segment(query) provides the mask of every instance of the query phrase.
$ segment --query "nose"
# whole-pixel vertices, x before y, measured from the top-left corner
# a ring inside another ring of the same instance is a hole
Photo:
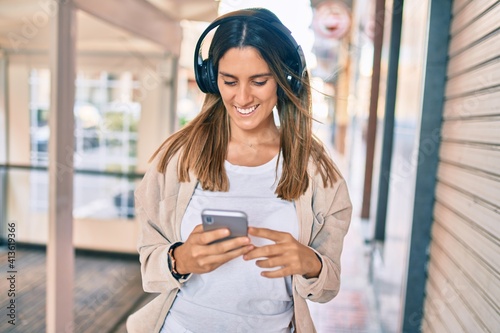
[[[249,85],[247,84],[240,84],[236,93],[235,100],[235,101],[238,106],[245,106],[250,103],[251,103],[252,99],[251,91]]]

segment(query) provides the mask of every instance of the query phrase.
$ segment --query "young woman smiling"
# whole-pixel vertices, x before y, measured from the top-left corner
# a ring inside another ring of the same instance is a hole
[[[344,238],[349,226],[352,208],[345,182],[320,142],[312,135],[311,92],[304,59],[301,50],[286,27],[268,10],[256,8],[233,12],[219,18],[210,25],[201,36],[195,52],[195,74],[200,89],[207,93],[200,115],[165,141],[155,153],[151,167],[136,190],[136,212],[141,224],[139,251],[145,292],[161,293],[157,298],[129,318],[127,325],[129,332],[316,332],[305,301],[327,302],[337,295],[340,285],[340,258]],[[244,211],[248,217],[248,236],[212,243],[228,236],[228,229],[205,231],[201,225],[201,211],[208,208]],[[207,33],[217,28],[210,46],[208,59],[201,58],[201,44]],[[276,107],[279,117],[279,126],[275,121],[272,110]]]

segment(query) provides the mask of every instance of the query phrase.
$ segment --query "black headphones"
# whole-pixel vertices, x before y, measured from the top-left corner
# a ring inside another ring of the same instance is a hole
[[[218,94],[217,75],[214,65],[211,58],[203,59],[201,47],[204,39],[209,32],[219,26],[229,21],[250,17],[257,20],[282,35],[288,40],[295,51],[293,56],[286,61],[286,65],[295,72],[295,75],[287,73],[287,81],[294,94],[297,96],[303,86],[301,81],[305,74],[306,70],[306,64],[302,49],[291,35],[291,31],[278,20],[270,22],[258,16],[262,12],[267,11],[267,9],[253,8],[231,12],[220,17],[210,24],[201,35],[196,45],[194,53],[194,68],[196,81],[201,91],[208,93]]]

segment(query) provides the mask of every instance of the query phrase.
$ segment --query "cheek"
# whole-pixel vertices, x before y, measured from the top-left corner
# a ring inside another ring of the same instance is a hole
[[[226,89],[227,88],[223,85],[219,85],[219,92],[221,96],[221,97],[224,102],[230,100],[232,97],[230,91]]]
[[[269,101],[271,104],[275,105],[277,102],[278,97],[277,96],[277,85],[272,85],[274,86],[269,87],[269,89],[265,89],[267,90],[262,94],[262,99]]]
[[[277,92],[276,88],[269,93],[268,98],[269,102],[273,105],[276,105],[278,100]]]

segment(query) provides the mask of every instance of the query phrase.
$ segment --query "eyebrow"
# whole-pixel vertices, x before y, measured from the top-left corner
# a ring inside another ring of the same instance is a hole
[[[250,79],[260,78],[261,77],[272,76],[272,73],[259,73],[261,74],[257,74],[250,76]],[[223,76],[231,77],[232,78],[236,79],[238,78],[234,75],[220,71],[219,70],[219,74]]]

